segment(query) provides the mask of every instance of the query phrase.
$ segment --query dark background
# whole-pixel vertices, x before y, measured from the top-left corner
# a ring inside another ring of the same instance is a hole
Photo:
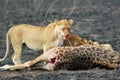
[[[0,58],[4,57],[6,47],[5,44],[6,44],[5,39],[6,34],[10,27],[17,24],[28,23],[26,24],[45,26],[50,23],[54,21],[56,19],[60,20],[63,19],[73,19],[74,21],[71,32],[80,36],[80,37],[95,41],[96,41],[102,44],[104,43],[108,43],[112,45],[113,49],[119,52],[120,52],[120,0],[0,0]],[[119,70],[114,71],[110,70],[98,70],[68,71],[63,70],[51,72],[35,70],[35,71],[24,70],[22,71],[4,71],[0,72],[0,75],[1,79],[11,79],[18,80],[16,79],[31,80],[39,79],[50,80],[54,80],[52,79],[59,80],[71,80],[69,79],[76,80],[107,80],[105,79],[112,80],[119,80],[120,78],[119,76],[120,74]],[[32,59],[39,55],[40,55],[40,53],[36,51],[31,50],[27,48],[25,48],[22,55],[22,61],[24,62]],[[0,66],[4,65],[5,64],[12,64],[10,57],[11,56],[13,52],[12,48],[10,48],[10,50],[9,55],[5,61],[1,62],[0,61]]]

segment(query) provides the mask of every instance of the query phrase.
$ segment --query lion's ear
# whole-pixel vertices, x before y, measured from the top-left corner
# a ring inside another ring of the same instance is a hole
[[[72,25],[74,21],[71,19],[70,18],[69,23]]]
[[[54,21],[56,24],[57,20],[57,19],[55,19]]]
[[[57,24],[57,19],[56,20],[55,18],[54,23]]]

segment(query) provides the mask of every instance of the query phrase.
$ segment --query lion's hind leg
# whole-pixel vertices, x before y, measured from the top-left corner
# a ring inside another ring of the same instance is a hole
[[[12,34],[11,41],[14,52],[11,58],[14,64],[16,65],[21,64],[21,59],[22,45],[22,40],[18,38],[17,34],[13,35]],[[13,37],[14,35],[14,39]],[[19,40],[18,41],[18,39],[19,39]]]
[[[14,47],[14,52],[11,58],[14,64],[16,65],[21,64],[21,48],[23,47],[19,47],[19,49],[15,48]]]

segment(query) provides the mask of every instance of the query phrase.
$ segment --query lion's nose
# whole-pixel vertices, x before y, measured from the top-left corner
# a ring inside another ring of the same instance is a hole
[[[69,38],[69,34],[68,34],[64,36],[66,37],[64,38]]]
[[[69,38],[69,34],[64,34],[63,37],[64,41],[65,40]]]

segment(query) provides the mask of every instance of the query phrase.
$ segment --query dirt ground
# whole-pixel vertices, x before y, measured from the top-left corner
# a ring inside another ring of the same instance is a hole
[[[120,0],[51,0],[4,0],[0,0],[0,58],[4,57],[6,47],[5,44],[5,37],[8,30],[8,29],[14,25],[25,23],[35,25],[45,26],[56,19],[60,20],[63,19],[73,19],[74,21],[71,32],[72,33],[79,35],[80,37],[95,41],[102,43],[108,43],[112,45],[113,49],[119,52],[120,52]],[[14,71],[8,71],[10,70],[4,71],[0,71],[0,80],[97,80],[120,80],[120,70],[106,70],[102,69],[82,70],[75,71],[61,70],[51,72],[40,70],[34,70],[24,69],[26,70]],[[43,52],[39,52],[31,50],[25,47],[22,56],[22,62],[33,59],[41,54]],[[10,58],[13,52],[12,48],[10,48],[10,51],[8,56],[6,60],[2,62],[0,62],[0,66],[4,65],[5,64],[13,64]]]
[[[30,70],[23,70],[25,71],[21,70],[23,71],[5,71],[1,72],[0,77],[1,79],[0,80],[120,80],[120,75],[119,77],[120,71],[118,70],[114,70],[116,71],[110,70],[112,71],[102,70],[88,70],[72,71],[62,70],[50,72],[46,71],[34,70],[28,71]]]

